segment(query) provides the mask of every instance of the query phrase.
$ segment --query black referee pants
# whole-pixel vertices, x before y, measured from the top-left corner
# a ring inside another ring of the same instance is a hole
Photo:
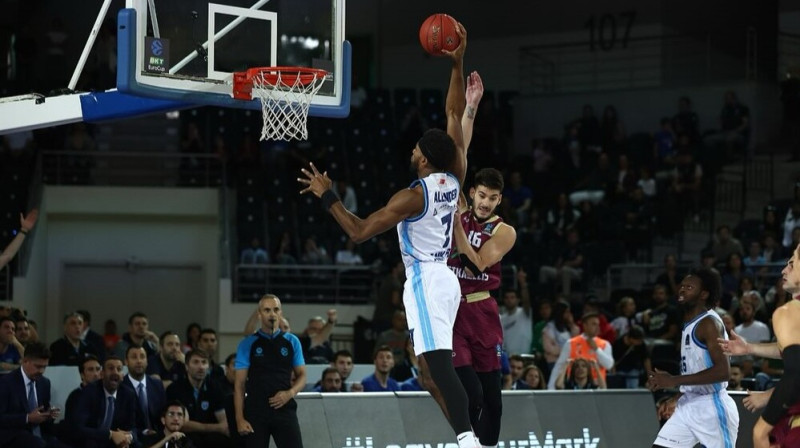
[[[270,437],[273,439],[277,448],[303,448],[302,438],[296,412],[297,403],[293,399],[280,409],[270,409],[256,410],[245,407],[245,419],[253,426],[254,433],[243,437],[246,448],[264,448],[269,446]],[[264,406],[269,406],[265,401]]]

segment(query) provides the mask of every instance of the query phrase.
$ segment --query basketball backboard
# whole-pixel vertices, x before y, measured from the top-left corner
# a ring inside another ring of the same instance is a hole
[[[233,73],[256,67],[283,66],[299,66],[328,70],[327,79],[312,101],[309,116],[344,117],[349,114],[350,78],[350,44],[344,40],[345,22],[345,0],[127,0],[127,8],[120,11],[118,23],[119,54],[117,87],[121,92],[139,96],[199,104],[260,110],[258,100],[239,100],[231,98]]]

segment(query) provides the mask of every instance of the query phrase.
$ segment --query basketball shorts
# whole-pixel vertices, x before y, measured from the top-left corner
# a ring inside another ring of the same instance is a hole
[[[736,444],[739,421],[739,416],[735,401],[723,390],[718,393],[701,395],[691,394],[683,395],[679,400],[675,411],[671,418],[665,423],[658,434],[654,444],[668,448],[694,447],[698,442],[707,448],[734,448]]]
[[[493,297],[488,298],[475,302],[462,301],[459,307],[454,327],[453,342],[453,362],[455,367],[472,366],[476,372],[490,372],[500,369],[500,358],[502,350],[502,330],[497,303]]]
[[[406,269],[406,280],[404,286],[403,299],[409,331],[416,355],[435,350],[452,350],[453,345],[453,327],[460,300],[460,286],[456,276],[445,264],[435,263],[415,263]]]
[[[788,409],[785,415],[772,429],[770,435],[770,442],[775,445],[785,448],[797,447],[800,446],[800,403],[797,403]]]

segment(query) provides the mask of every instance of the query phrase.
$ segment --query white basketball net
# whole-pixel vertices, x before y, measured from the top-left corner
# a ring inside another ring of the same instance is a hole
[[[309,71],[309,75],[313,75],[313,80],[304,85],[299,72],[289,72],[285,74],[293,76],[295,81],[290,85],[283,80],[281,71],[277,71],[277,81],[274,85],[266,81],[263,72],[253,78],[251,94],[253,98],[258,98],[262,105],[263,121],[261,140],[307,140],[308,136],[307,127],[307,120],[310,102],[325,81],[325,77]]]

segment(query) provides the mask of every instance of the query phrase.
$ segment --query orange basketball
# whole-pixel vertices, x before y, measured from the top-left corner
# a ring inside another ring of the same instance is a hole
[[[438,13],[430,16],[423,22],[419,32],[420,43],[425,51],[434,56],[441,56],[445,54],[441,50],[453,51],[460,45],[460,39],[457,30],[457,24],[456,20],[447,14]]]

